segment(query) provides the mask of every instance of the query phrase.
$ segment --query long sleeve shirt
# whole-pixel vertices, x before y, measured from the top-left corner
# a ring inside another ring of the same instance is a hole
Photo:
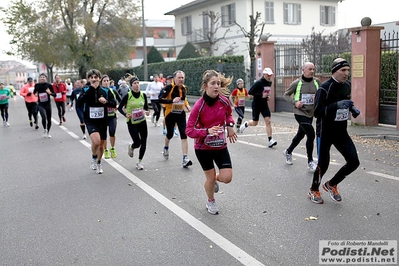
[[[38,101],[39,105],[44,106],[46,106],[51,105],[50,96],[56,97],[55,96],[56,94],[54,93],[53,88],[51,84],[44,82],[46,83],[39,83],[35,84],[34,92],[33,93],[38,96]],[[51,90],[50,91],[50,93],[47,93],[47,89]]]
[[[32,83],[27,83],[21,88],[20,92],[20,96],[24,97],[25,101],[29,103],[33,102],[37,102],[38,100],[38,98],[34,93],[33,94],[35,85]]]

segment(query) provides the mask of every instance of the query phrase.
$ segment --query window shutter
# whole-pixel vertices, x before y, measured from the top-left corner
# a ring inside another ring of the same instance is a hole
[[[320,25],[324,25],[324,19],[325,21],[324,16],[324,9],[325,7],[321,5],[320,6]]]
[[[221,9],[222,22],[222,26],[226,26],[226,6],[222,6]]]
[[[284,9],[283,13],[284,21],[285,24],[288,24],[288,5],[287,3],[283,3],[283,7]]]
[[[297,24],[301,24],[301,4],[298,4],[297,7],[298,7],[297,12],[298,16],[296,17],[298,17],[297,22]]]
[[[192,33],[192,27],[191,20],[191,16],[188,16],[187,19],[187,33],[190,34]]]
[[[187,34],[185,34],[184,19],[186,18],[182,18],[181,21],[181,32],[183,36]]]
[[[229,24],[231,25],[235,23],[236,19],[235,13],[236,15],[235,8],[235,3],[234,3],[232,4],[231,5],[231,20]]]
[[[335,7],[332,7],[331,21],[331,25],[334,26],[335,26]]]
[[[270,21],[273,22],[274,22],[274,3],[272,2],[270,2]]]

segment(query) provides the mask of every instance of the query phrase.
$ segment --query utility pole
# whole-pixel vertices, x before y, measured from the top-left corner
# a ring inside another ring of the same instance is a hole
[[[144,63],[143,61],[144,69],[144,75],[143,80],[148,80],[148,74],[147,61],[146,36],[146,30],[144,12],[144,0],[141,0],[142,10],[142,24],[143,34],[142,32],[143,38],[143,49]]]

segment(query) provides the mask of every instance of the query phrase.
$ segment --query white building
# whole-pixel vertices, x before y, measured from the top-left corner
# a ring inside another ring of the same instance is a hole
[[[240,29],[239,25],[247,31],[250,29],[250,15],[255,16],[258,11],[261,14],[258,23],[265,23],[263,33],[272,35],[268,40],[280,43],[296,43],[301,42],[303,38],[310,35],[313,27],[315,32],[323,32],[327,34],[338,30],[336,19],[336,14],[339,0],[276,0],[272,1],[256,0],[196,0],[166,13],[165,15],[175,15],[175,39],[176,53],[178,54],[183,47],[187,42],[191,42],[202,50],[209,48],[209,41],[204,38],[204,32],[209,32],[210,22],[209,17],[202,14],[212,11],[220,15],[220,19],[216,25],[217,31],[215,35],[216,38],[221,38],[226,34],[224,38],[227,42],[219,42],[220,46],[217,51],[214,51],[214,55],[231,54],[244,56],[247,65],[249,65],[248,40]]]

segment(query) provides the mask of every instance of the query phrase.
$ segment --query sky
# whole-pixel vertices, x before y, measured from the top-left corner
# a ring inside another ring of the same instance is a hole
[[[348,28],[360,26],[360,22],[363,17],[370,17],[372,20],[372,24],[376,24],[388,22],[399,21],[399,0],[380,0],[372,2],[365,0],[344,0],[343,2],[338,4],[337,20],[338,28]],[[173,20],[175,16],[164,16],[163,14],[190,2],[193,0],[178,0],[166,1],[167,5],[165,4],[165,0],[144,0],[145,19],[166,19]],[[11,59],[2,52],[9,47],[8,43],[11,39],[7,34],[4,27],[0,22],[0,34],[3,38],[0,47],[0,60],[5,59]],[[0,6],[7,7],[12,0],[1,0]],[[142,0],[132,0],[137,1],[140,5]],[[235,0],[239,2],[244,0]]]

